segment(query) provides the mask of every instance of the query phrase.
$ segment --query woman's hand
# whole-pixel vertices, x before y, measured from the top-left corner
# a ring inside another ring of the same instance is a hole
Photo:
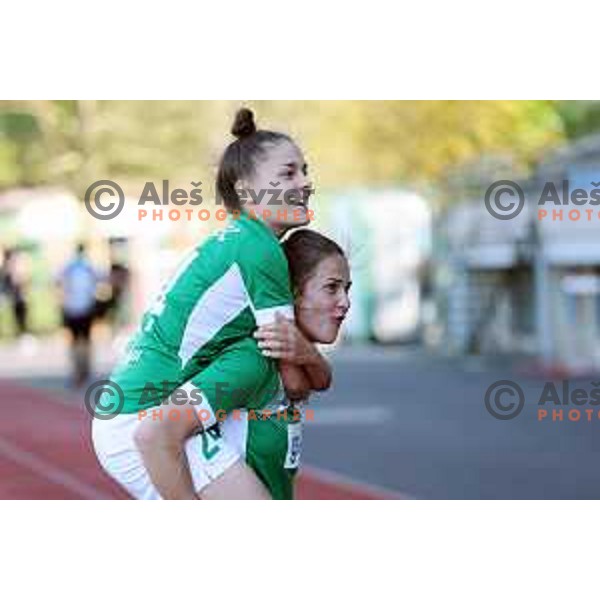
[[[320,391],[327,390],[331,386],[332,375],[330,366],[313,344],[303,335],[293,322],[286,319],[277,312],[276,323],[259,328],[254,336],[258,341],[258,345],[265,356],[282,361],[280,367],[287,364],[288,368],[282,371],[282,376],[289,394],[301,395],[306,392],[306,384],[297,385],[298,381],[307,380],[309,389]],[[296,373],[293,378],[289,367],[301,369],[303,373]]]
[[[258,341],[258,345],[264,356],[289,362],[296,365],[303,366],[316,363],[318,353],[314,345],[308,341],[294,323],[277,313],[275,323],[261,327],[255,332],[254,336]]]

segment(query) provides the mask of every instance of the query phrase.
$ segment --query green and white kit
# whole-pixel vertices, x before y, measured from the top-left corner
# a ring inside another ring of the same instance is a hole
[[[262,356],[252,336],[257,326],[273,323],[276,312],[293,320],[293,304],[286,258],[273,232],[262,222],[243,214],[215,233],[189,255],[144,316],[139,330],[129,344],[125,355],[109,378],[124,392],[118,415],[109,420],[94,419],[94,441],[99,458],[106,470],[136,497],[152,498],[156,496],[133,442],[133,435],[140,411],[148,411],[164,402],[175,389],[199,389],[205,403],[197,407],[209,410],[211,417],[204,423],[206,432],[187,441],[186,452],[197,491],[217,477],[241,455],[255,470],[275,498],[291,498],[293,476],[298,465],[301,423],[291,411],[274,413],[284,399],[276,363]],[[99,401],[96,411],[106,413],[115,410],[115,403],[109,397]],[[220,409],[230,415],[223,423],[211,428]],[[256,420],[248,418],[251,410],[262,411]],[[237,409],[245,411],[237,420],[231,412]]]
[[[242,214],[240,218],[231,221],[226,228],[215,233],[189,255],[144,316],[139,331],[129,343],[127,353],[109,378],[118,385],[125,395],[121,413],[133,413],[161,403],[163,399],[206,367],[230,345],[253,334],[256,328],[274,321],[276,311],[293,320],[293,301],[286,258],[273,232],[262,222]],[[162,392],[158,395],[151,393],[153,388]]]

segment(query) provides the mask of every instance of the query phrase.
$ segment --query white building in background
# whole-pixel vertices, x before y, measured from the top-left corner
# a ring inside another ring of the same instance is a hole
[[[515,219],[501,221],[487,213],[483,198],[464,202],[452,208],[439,223],[437,233],[441,242],[437,247],[438,278],[445,328],[443,348],[455,353],[521,353],[536,357],[545,367],[558,367],[572,372],[600,368],[600,206],[538,204],[545,186],[550,182],[560,191],[567,180],[571,191],[578,188],[591,192],[600,181],[600,136],[592,136],[548,156],[530,180],[520,183],[526,193],[526,207]],[[578,208],[586,218],[570,220],[568,212]],[[563,219],[552,218],[552,210],[562,209]],[[593,218],[588,220],[584,209],[593,209]],[[549,215],[540,219],[539,209],[545,209]]]

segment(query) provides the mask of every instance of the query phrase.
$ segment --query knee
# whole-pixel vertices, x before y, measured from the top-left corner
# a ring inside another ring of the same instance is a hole
[[[150,426],[149,420],[142,420],[138,425],[134,432],[133,437],[136,447],[142,452],[151,447],[159,442],[159,437],[156,430]]]

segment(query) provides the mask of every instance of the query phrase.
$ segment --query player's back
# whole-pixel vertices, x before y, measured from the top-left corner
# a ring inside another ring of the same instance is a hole
[[[262,223],[245,217],[233,221],[224,229],[213,234],[189,254],[144,316],[140,328],[129,344],[127,354],[115,370],[112,378],[137,392],[140,386],[149,380],[168,381],[175,386],[188,379],[211,362],[229,345],[250,336],[262,319],[269,318],[276,309],[289,316],[293,313],[287,262],[275,235]]]

